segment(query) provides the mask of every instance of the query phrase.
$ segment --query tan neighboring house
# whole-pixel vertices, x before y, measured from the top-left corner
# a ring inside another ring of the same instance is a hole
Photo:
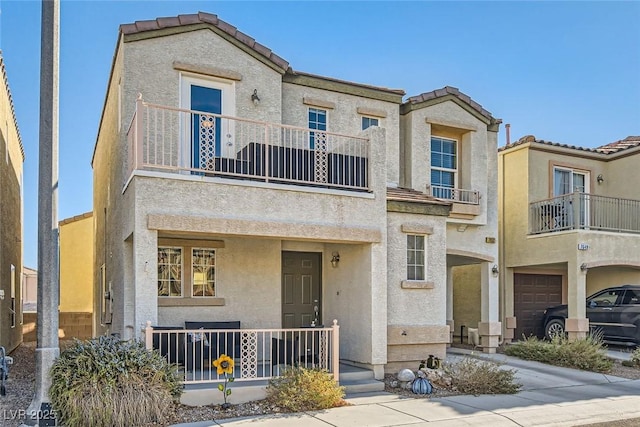
[[[22,342],[22,296],[23,230],[23,173],[24,153],[7,78],[4,60],[0,54],[0,124],[0,192],[0,344],[8,352],[12,350]]]
[[[588,332],[589,323],[586,314],[585,298],[598,290],[612,286],[640,282],[640,193],[639,188],[640,136],[633,136],[593,149],[538,140],[533,136],[526,136],[499,149],[501,237],[502,295],[506,339],[518,339],[525,335],[543,335],[542,315],[545,308],[562,303],[568,304],[568,317],[565,327],[571,337],[582,337]]]
[[[82,214],[67,218],[59,222],[59,238],[60,252],[59,257],[60,281],[59,326],[59,337],[64,340],[73,338],[86,339],[93,336],[93,258],[94,245],[93,238],[94,231],[93,216],[92,211]],[[36,341],[36,322],[37,316],[35,303],[29,307],[33,308],[32,312],[25,313],[24,319],[24,341]],[[37,271],[25,268],[25,298],[37,300]]]
[[[433,354],[444,358],[454,320],[454,272],[470,268],[468,278],[480,297],[470,303],[477,312],[485,351],[493,351],[501,334],[498,307],[498,276],[490,271],[497,262],[497,134],[500,121],[456,88],[448,87],[403,100],[404,91],[351,82],[294,71],[284,59],[214,15],[202,13],[121,25],[92,163],[94,172],[96,333],[115,333],[124,338],[141,338],[145,324],[180,327],[189,321],[240,321],[242,329],[297,328],[315,324],[331,325],[334,318],[340,323],[339,360],[373,370],[376,378]]]

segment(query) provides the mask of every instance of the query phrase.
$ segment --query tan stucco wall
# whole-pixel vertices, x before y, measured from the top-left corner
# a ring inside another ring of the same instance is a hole
[[[24,159],[18,129],[16,125],[3,58],[0,55],[0,124],[0,200],[0,288],[4,293],[4,298],[0,300],[0,345],[5,347],[6,351],[11,351],[22,342],[21,313],[22,312],[21,301],[22,288],[21,284],[23,257],[23,207],[22,194],[23,164]],[[12,275],[15,285],[14,294],[16,311],[15,318],[15,325],[11,327],[11,323]],[[14,266],[13,272],[10,266]]]
[[[465,326],[463,334],[464,342],[467,342],[467,338],[468,328],[477,328],[478,324],[481,320],[481,306],[480,265],[469,265],[465,266],[452,267],[452,272],[454,279],[454,290],[453,288],[454,302],[453,307],[455,323],[454,337],[459,341],[461,326]]]
[[[60,303],[59,308],[60,312],[79,312],[92,313],[93,307],[93,217],[90,213],[83,217],[69,222],[62,221],[59,228],[60,254]]]

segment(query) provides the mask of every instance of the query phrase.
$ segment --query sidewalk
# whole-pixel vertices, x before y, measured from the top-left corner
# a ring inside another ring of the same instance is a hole
[[[182,424],[173,427],[247,426],[258,427],[302,426],[309,427],[358,427],[363,426],[380,427],[403,426],[411,427],[444,426],[450,427],[461,426],[574,426],[632,418],[640,418],[640,380],[633,380],[595,373],[551,366],[535,362],[526,361],[500,354],[486,354],[474,352],[474,356],[504,363],[504,368],[517,369],[516,378],[523,385],[522,391],[514,395],[456,396],[426,399],[407,398],[387,393],[382,393],[355,395],[346,399],[352,405],[328,410],[304,413],[261,416]],[[449,349],[447,360],[454,360],[472,352],[459,349]]]

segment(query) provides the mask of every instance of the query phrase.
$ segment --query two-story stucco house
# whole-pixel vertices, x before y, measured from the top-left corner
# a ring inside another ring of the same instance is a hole
[[[404,91],[350,82],[294,71],[286,60],[214,15],[202,13],[121,25],[92,163],[94,171],[95,267],[97,333],[118,333],[124,338],[138,338],[147,321],[156,326],[179,327],[190,321],[240,322],[242,329],[300,328],[312,324],[330,326],[335,318],[340,324],[339,360],[372,369],[379,379],[383,373],[434,354],[443,358],[454,322],[454,269],[479,266],[468,275],[481,297],[471,303],[479,314],[480,330],[486,351],[494,349],[501,333],[498,318],[498,278],[490,271],[497,260],[497,136],[499,121],[457,89],[449,87],[403,100]]]
[[[612,286],[640,282],[640,193],[637,187],[640,177],[638,166],[640,159],[640,137],[634,136],[592,149],[539,140],[532,136],[526,136],[499,149],[501,259],[506,339],[532,335],[543,336],[542,314],[545,308],[563,303],[568,304],[568,316],[565,327],[570,337],[583,337],[590,328],[586,313],[585,297],[599,290]]]
[[[7,352],[12,350],[22,342],[22,284],[23,238],[23,209],[22,196],[24,152],[18,127],[6,73],[4,59],[0,55],[0,122],[4,124],[0,128],[0,346],[4,347]]]

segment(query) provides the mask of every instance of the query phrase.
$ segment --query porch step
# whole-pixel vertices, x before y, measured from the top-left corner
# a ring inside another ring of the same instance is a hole
[[[384,391],[384,383],[374,379],[373,371],[348,365],[342,364],[340,366],[340,385],[345,387],[345,392],[349,395],[360,393],[364,393],[380,391]]]

